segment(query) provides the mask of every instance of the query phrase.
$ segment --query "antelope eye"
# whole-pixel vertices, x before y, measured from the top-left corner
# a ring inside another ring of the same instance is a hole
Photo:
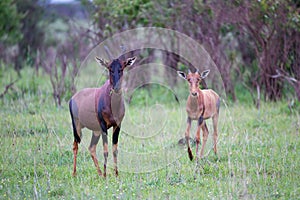
[[[192,80],[189,78],[186,80],[189,82]]]

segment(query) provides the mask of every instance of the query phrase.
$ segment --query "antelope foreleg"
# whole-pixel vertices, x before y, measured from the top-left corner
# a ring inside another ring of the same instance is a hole
[[[191,119],[192,118],[188,117],[187,122],[187,128],[185,134],[186,141],[188,154],[189,156],[189,158],[192,162],[193,158],[193,155],[191,150],[189,141],[190,137],[190,131],[191,123]]]
[[[107,160],[108,156],[108,145],[107,132],[104,132],[102,133],[103,147],[104,163],[104,177],[106,177]]]
[[[196,157],[198,162],[199,153],[199,149],[200,137],[200,130],[203,125],[204,120],[203,119],[203,115],[201,115],[198,120],[197,125],[196,140]]]
[[[103,118],[101,114],[101,112],[99,112],[98,115],[101,128],[102,132],[103,147],[104,163],[104,177],[106,177],[106,170],[107,164],[108,150],[107,133],[107,128],[106,123]]]
[[[203,137],[203,142],[200,153],[200,158],[203,158],[204,150],[208,137],[208,133],[209,134],[207,126],[205,122],[203,122],[204,124],[202,125]]]
[[[213,135],[214,145],[214,152],[216,156],[217,154],[217,150],[218,134],[218,127],[217,129],[218,121],[218,114],[214,116],[213,119],[213,127],[214,131]]]
[[[200,130],[201,126],[199,125],[198,125],[195,139],[196,141],[196,158],[198,162],[199,153],[199,149],[200,137]]]
[[[113,134],[113,141],[112,139],[113,147],[113,153],[115,169],[115,175],[118,176],[117,160],[118,150],[118,138],[120,130],[120,127],[114,127]]]

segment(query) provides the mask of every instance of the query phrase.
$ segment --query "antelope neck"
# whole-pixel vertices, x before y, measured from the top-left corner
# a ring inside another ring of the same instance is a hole
[[[198,95],[196,96],[194,96],[190,94],[189,97],[189,104],[191,109],[195,111],[198,110],[199,106],[202,107],[200,106],[204,105],[203,98],[203,94],[201,90],[200,89],[197,91]]]
[[[194,96],[190,94],[190,104],[192,108],[197,108],[199,103],[199,99],[198,95],[196,96]]]
[[[112,96],[112,94],[117,95],[122,95],[122,89],[121,89],[117,92],[112,88],[110,88],[110,90],[109,95]]]

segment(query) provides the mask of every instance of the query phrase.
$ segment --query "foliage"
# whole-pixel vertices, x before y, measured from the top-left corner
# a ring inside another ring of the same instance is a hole
[[[242,83],[251,93],[252,98],[260,100],[257,89],[261,92],[261,99],[275,101],[289,97],[290,93],[285,92],[292,90],[299,101],[300,97],[300,70],[299,65],[300,39],[300,24],[299,5],[295,0],[281,1],[274,1],[268,0],[256,1],[242,0],[218,1],[164,0],[160,1],[138,0],[124,0],[118,1],[98,0],[92,1],[82,0],[89,8],[93,27],[89,26],[88,20],[83,22],[63,20],[58,23],[53,23],[49,26],[50,17],[45,9],[48,1],[15,1],[7,0],[1,2],[0,24],[4,27],[0,35],[0,58],[9,62],[7,66],[15,65],[16,71],[24,66],[23,61],[32,66],[39,67],[38,62],[45,59],[47,49],[52,48],[57,49],[57,54],[66,55],[71,64],[77,63],[73,70],[76,75],[79,60],[83,60],[91,48],[116,33],[127,30],[144,26],[169,28],[183,33],[199,42],[208,52],[220,71],[226,93],[233,101],[238,100],[235,89],[237,84]],[[170,52],[161,52],[163,64],[177,70],[182,63],[191,68],[196,66],[190,66],[179,56]],[[140,57],[144,64],[154,62],[156,52],[149,49],[145,58],[140,49],[132,53]],[[175,87],[177,83],[173,76],[166,76],[171,87]],[[65,77],[71,80],[71,86],[75,77]],[[5,41],[17,46],[4,45]],[[76,90],[73,83],[72,93]],[[7,24],[7,18],[11,18]],[[61,26],[59,30],[55,26]],[[172,43],[176,49],[176,43]],[[6,58],[9,53],[10,59]]]
[[[245,0],[241,2],[238,8],[239,12],[234,13],[240,18],[236,22],[240,23],[240,30],[247,33],[255,42],[254,46],[256,57],[255,61],[258,65],[259,69],[255,74],[252,79],[255,86],[260,86],[264,89],[265,99],[275,100],[280,99],[282,95],[283,83],[283,79],[275,79],[271,76],[276,74],[276,70],[281,69],[286,72],[290,67],[294,68],[297,64],[293,66],[287,66],[288,61],[291,57],[288,56],[289,52],[293,52],[295,48],[292,44],[300,42],[296,39],[297,37],[300,26],[295,24],[300,20],[300,16],[297,12],[297,7],[293,1],[260,1],[254,2]],[[296,79],[300,78],[297,74],[290,73],[290,77],[296,75]],[[298,59],[293,58],[296,63]],[[289,17],[290,13],[294,18]]]
[[[99,39],[111,36],[113,34],[119,32],[119,30],[125,30],[141,26],[149,26],[154,25],[151,21],[154,15],[162,22],[159,24],[163,24],[162,20],[161,15],[157,16],[157,15],[153,1],[145,0],[138,0],[130,1],[126,0],[118,1],[97,0],[92,2],[95,8],[95,12],[91,14],[97,28],[97,32]],[[157,22],[155,25],[160,26]]]
[[[280,78],[272,78],[278,68],[283,69],[286,75],[297,80],[300,79],[298,66],[299,54],[294,52],[299,46],[299,23],[300,17],[297,4],[293,0],[285,1],[251,1],[247,0],[237,1],[195,1],[186,0],[182,2],[176,0],[155,2],[142,0],[130,1],[125,0],[121,1],[105,1],[100,0],[93,1],[94,11],[92,14],[97,34],[98,40],[101,41],[117,32],[141,26],[150,26],[170,28],[182,32],[203,44],[220,70],[225,88],[227,94],[235,101],[234,82],[250,79],[246,82],[247,86],[254,90],[259,86],[265,98],[274,101],[283,98],[285,80],[282,75]],[[173,55],[167,55],[164,65],[175,66],[181,61]],[[243,76],[240,72],[246,70],[252,77],[242,76],[238,77],[234,76],[236,72]],[[300,92],[297,90],[299,83],[292,83],[296,94],[300,99]],[[176,60],[170,64],[170,60]]]
[[[13,0],[4,0],[0,2],[0,41],[5,43],[12,44],[16,43],[21,38],[20,27],[20,22],[22,18],[21,14],[17,12],[16,2]]]
[[[42,3],[38,0],[16,0],[17,11],[24,16],[21,21],[21,28],[20,30],[22,34],[22,39],[17,43],[19,48],[19,54],[16,60],[15,69],[19,71],[22,67],[24,62],[28,63],[33,64],[38,49],[42,47],[44,40],[44,25],[45,25],[42,21],[44,12],[44,8],[42,7]]]

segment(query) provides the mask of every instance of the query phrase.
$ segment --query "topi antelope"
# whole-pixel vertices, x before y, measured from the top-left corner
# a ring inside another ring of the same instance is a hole
[[[109,79],[99,88],[86,88],[76,93],[71,99],[69,103],[70,114],[71,116],[74,136],[73,151],[74,156],[73,175],[74,177],[76,174],[76,161],[78,150],[78,145],[81,140],[81,130],[85,127],[93,131],[89,149],[92,159],[97,169],[99,176],[103,175],[100,169],[96,155],[96,147],[100,137],[102,134],[104,161],[104,177],[106,177],[106,171],[108,152],[107,132],[109,128],[113,127],[112,143],[113,145],[114,168],[116,176],[118,176],[117,162],[118,146],[118,138],[123,117],[124,117],[125,111],[124,103],[121,90],[123,71],[126,67],[133,65],[136,59],[136,57],[126,59],[126,60],[121,57],[110,62],[108,62],[100,58],[96,57],[96,61],[107,68],[109,72]]]
[[[200,90],[199,85],[204,78],[209,74],[210,70],[206,70],[199,74],[198,70],[194,73],[189,72],[187,75],[184,72],[178,71],[177,72],[180,77],[188,81],[190,93],[187,100],[186,109],[188,117],[187,118],[187,127],[185,135],[187,146],[188,153],[190,160],[193,160],[193,155],[189,144],[191,121],[193,120],[197,120],[197,130],[195,139],[196,141],[196,157],[198,160],[198,148],[200,141],[200,128],[203,132],[203,142],[200,154],[201,159],[203,156],[204,150],[207,140],[209,132],[206,124],[204,120],[212,118],[213,124],[214,134],[213,132],[214,150],[215,154],[217,154],[217,140],[218,134],[217,129],[219,112],[220,102],[220,98],[217,93],[210,89]]]

